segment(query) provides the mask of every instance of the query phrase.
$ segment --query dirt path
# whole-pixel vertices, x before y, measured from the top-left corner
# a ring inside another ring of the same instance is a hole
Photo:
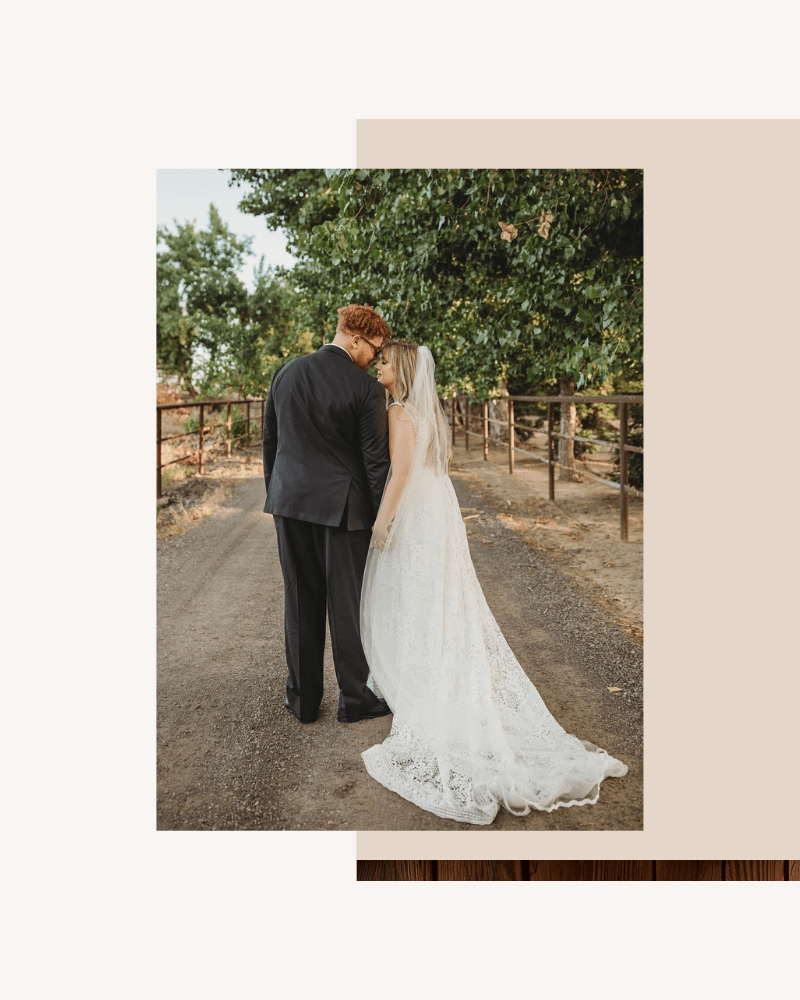
[[[538,542],[536,522],[577,521],[563,489],[558,509],[529,495],[537,470],[501,480],[498,459],[478,465],[483,456],[457,448],[452,477],[467,522],[474,563],[489,604],[511,646],[555,716],[567,730],[597,743],[630,766],[626,778],[604,782],[598,805],[515,818],[501,810],[492,827],[474,827],[437,818],[394,795],[367,775],[359,753],[388,734],[390,718],[343,726],[336,721],[337,693],[329,644],[325,664],[326,689],[321,720],[311,726],[300,726],[283,708],[285,668],[283,645],[283,590],[272,518],[263,514],[263,482],[257,465],[239,470],[245,477],[216,488],[215,502],[181,534],[162,538],[158,547],[158,829],[447,830],[642,829],[641,639],[637,636],[635,597],[615,598],[601,578],[579,586],[582,570],[568,551]],[[619,556],[633,560],[636,553],[628,548]],[[598,533],[587,524],[583,536]]]

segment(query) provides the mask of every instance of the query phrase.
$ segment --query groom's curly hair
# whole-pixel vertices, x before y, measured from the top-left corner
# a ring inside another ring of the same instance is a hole
[[[385,320],[376,312],[374,308],[366,304],[362,305],[350,304],[337,310],[338,314],[337,332],[342,331],[352,335],[359,334],[366,338],[379,339],[384,342],[392,337],[392,332]]]

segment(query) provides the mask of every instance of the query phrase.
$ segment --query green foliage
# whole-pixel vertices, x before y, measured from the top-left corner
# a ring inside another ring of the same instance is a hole
[[[255,272],[256,286],[248,299],[246,322],[230,336],[223,356],[225,365],[214,383],[222,392],[226,384],[243,395],[260,396],[266,395],[274,371],[287,360],[308,353],[314,349],[314,336],[299,321],[300,310],[298,296],[285,276],[276,270],[264,268],[262,258]]]
[[[644,447],[644,406],[632,404],[629,408],[628,444],[638,447]],[[644,482],[643,455],[628,452],[628,484],[639,490],[644,490]],[[620,394],[640,394],[642,390],[641,382],[626,380],[620,380],[614,391]],[[618,448],[614,460],[618,470],[609,475],[612,480],[619,482],[620,478],[619,465],[620,458]],[[615,440],[619,442],[619,435],[615,434]]]
[[[231,405],[231,439],[234,443],[234,447],[239,447],[243,443],[234,441],[240,435],[245,436],[247,429],[247,421],[245,412],[235,405]],[[213,430],[221,435],[222,440],[227,439],[227,411],[224,403],[211,406],[211,412],[215,414],[212,422],[217,425]],[[191,414],[184,424],[184,432],[189,433],[196,433],[199,429],[199,412]],[[260,432],[259,423],[251,418],[250,425],[250,432],[253,440],[258,440]]]
[[[209,230],[196,230],[193,223],[175,223],[176,231],[172,233],[166,226],[157,229],[157,364],[164,375],[178,375],[191,391],[198,377],[197,362],[198,350],[214,364],[229,329],[239,324],[247,303],[247,290],[237,275],[253,238],[238,239],[227,227],[212,204],[209,209]]]
[[[243,437],[247,431],[247,421],[245,413],[241,411],[235,405],[231,407],[231,438],[232,440],[242,435]],[[255,421],[251,419],[250,426],[250,430],[251,438],[256,441],[259,440],[259,424]],[[244,440],[244,436],[242,442],[236,442],[236,446],[241,446]]]
[[[162,470],[162,485],[167,485],[175,481],[190,478],[195,475],[197,470],[189,466],[174,465]],[[161,499],[159,506],[163,505],[165,501]]]
[[[291,251],[300,259],[291,276],[298,294],[296,320],[313,333],[312,346],[317,346],[336,323],[336,307],[351,302],[369,302],[378,308],[396,334],[429,346],[436,357],[440,391],[455,387],[478,400],[497,396],[502,379],[527,385],[574,375],[578,391],[596,388],[612,376],[642,375],[642,266],[643,177],[640,170],[360,170],[233,170],[232,183],[251,186],[240,206],[243,211],[265,216],[267,226],[285,231]]]
[[[249,254],[252,237],[238,238],[230,231],[211,204],[207,230],[197,230],[193,224],[175,224],[176,233],[163,226],[157,232],[157,364],[164,375],[178,375],[190,392],[213,396],[232,393],[255,396],[265,395],[274,370],[285,360],[312,350],[312,333],[297,326],[296,294],[284,277],[265,267],[262,258],[255,272],[256,288],[249,294],[239,275],[245,256]]]
[[[199,429],[199,412],[191,414],[189,417],[184,423],[184,432],[187,433],[197,432]]]
[[[628,462],[628,483],[635,488],[643,491],[644,487],[644,475],[643,464],[644,456],[636,453],[629,453]],[[639,447],[644,447],[644,437],[643,428],[636,430],[629,431],[629,444]]]

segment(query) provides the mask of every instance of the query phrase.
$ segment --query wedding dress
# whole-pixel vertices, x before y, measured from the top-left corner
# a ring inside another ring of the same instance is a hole
[[[400,796],[443,818],[483,825],[493,822],[501,804],[514,815],[597,802],[601,780],[624,775],[628,767],[594,745],[569,734],[557,723],[510,649],[487,604],[473,566],[459,504],[448,474],[449,431],[436,394],[433,359],[426,348],[418,347],[415,380],[399,421],[390,472],[375,527],[391,525],[385,548],[370,548],[362,587],[361,636],[373,687],[394,711],[388,738],[361,754],[370,775]]]

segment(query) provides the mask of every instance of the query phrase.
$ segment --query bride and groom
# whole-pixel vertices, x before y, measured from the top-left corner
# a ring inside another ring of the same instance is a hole
[[[316,721],[322,697],[326,607],[339,690],[338,721],[346,723],[393,714],[390,736],[361,754],[369,773],[386,787],[440,817],[481,825],[492,823],[501,805],[516,815],[596,802],[604,777],[625,775],[627,767],[594,745],[569,734],[556,722],[513,654],[488,607],[473,567],[458,501],[449,477],[449,430],[438,399],[432,355],[427,348],[392,338],[388,325],[371,307],[350,305],[340,309],[335,339],[311,355],[291,360],[275,372],[265,405],[263,451],[267,500],[264,508],[274,519],[285,586],[286,707],[302,724]],[[375,363],[377,381],[365,371]]]

